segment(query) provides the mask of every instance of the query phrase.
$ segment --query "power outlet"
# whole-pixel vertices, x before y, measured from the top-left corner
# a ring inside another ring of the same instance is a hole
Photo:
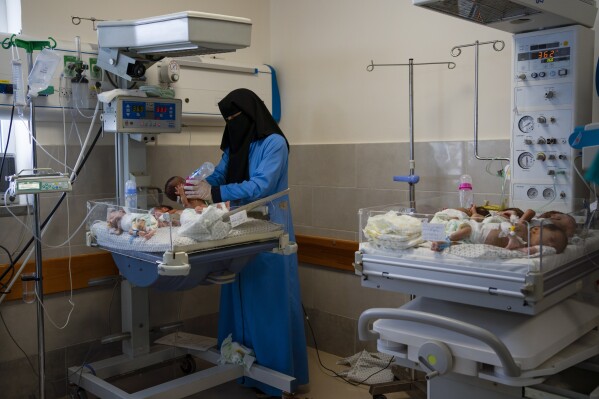
[[[68,98],[72,97],[72,89],[69,87],[61,87],[59,93],[59,97],[62,98],[68,99]]]

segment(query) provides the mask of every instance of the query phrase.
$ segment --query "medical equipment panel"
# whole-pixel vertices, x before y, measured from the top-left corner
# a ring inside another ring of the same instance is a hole
[[[575,165],[581,165],[578,159],[579,151],[572,149],[568,143],[569,136],[576,126],[588,123],[591,117],[592,89],[588,83],[588,78],[592,72],[592,30],[577,26],[514,35],[511,160],[511,194],[513,206],[523,208],[536,208],[550,203],[552,209],[568,212],[575,210],[572,199],[586,196],[583,183],[576,175]]]
[[[158,98],[130,97],[123,97],[119,96],[105,106],[104,112],[102,118],[104,130],[108,132],[123,133],[142,133],[147,134],[170,133],[181,133],[181,121],[182,103],[180,99]]]
[[[56,172],[48,168],[37,168],[39,169],[24,170],[14,175],[10,176],[10,186],[9,191],[11,195],[33,194],[40,193],[63,192],[68,192],[72,191],[72,187],[70,179],[67,174]]]
[[[594,24],[597,8],[594,0],[557,0],[553,1],[535,0],[413,0],[413,4],[419,6],[466,20],[512,33],[517,33],[550,28],[567,25],[578,24],[592,28]]]

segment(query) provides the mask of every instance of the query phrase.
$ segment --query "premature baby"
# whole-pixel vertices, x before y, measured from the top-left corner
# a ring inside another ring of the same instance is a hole
[[[149,240],[155,233],[159,225],[157,219],[152,215],[148,213],[127,213],[122,209],[109,211],[107,219],[108,226],[112,229],[109,231],[113,234],[120,235],[124,231],[125,231],[134,236],[139,236]]]
[[[171,200],[177,202],[178,197],[185,208],[192,208],[196,209],[196,212],[201,213],[202,209],[208,206],[204,200],[198,199],[188,199],[185,193],[184,188],[185,182],[185,178],[178,176],[174,176],[169,178],[165,184],[165,195]]]
[[[481,219],[477,217],[477,210],[473,207],[470,212],[472,218],[459,220],[458,228],[448,236],[449,243],[465,240],[471,243],[478,243],[519,250],[531,254],[537,253],[539,245],[552,247],[559,253],[563,252],[568,243],[568,239],[565,231],[555,224],[545,224],[529,228],[529,222],[535,215],[534,211],[530,210],[525,211],[518,217],[520,213],[516,210],[496,215],[494,217]],[[432,242],[431,249],[439,252],[447,246],[447,242]],[[509,216],[512,222],[509,222],[504,218]]]

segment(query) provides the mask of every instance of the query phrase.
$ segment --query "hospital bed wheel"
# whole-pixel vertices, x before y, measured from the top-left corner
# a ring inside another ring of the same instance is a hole
[[[194,373],[196,370],[196,365],[195,361],[191,355],[187,354],[184,358],[180,360],[180,367],[183,373],[188,374]]]
[[[373,399],[387,399],[385,395],[379,394],[380,395],[375,395],[374,394]]]

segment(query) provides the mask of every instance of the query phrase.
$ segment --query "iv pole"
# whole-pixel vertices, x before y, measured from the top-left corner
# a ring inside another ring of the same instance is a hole
[[[510,162],[510,158],[494,157],[495,158],[487,157],[483,157],[479,156],[478,151],[478,85],[479,77],[478,79],[479,65],[479,49],[480,45],[493,44],[493,49],[496,51],[502,51],[506,44],[501,40],[497,40],[485,42],[479,42],[478,40],[471,44],[461,45],[453,47],[450,52],[453,57],[458,57],[461,53],[461,48],[475,46],[475,77],[474,88],[475,92],[474,109],[474,154],[476,159],[489,161],[502,160]]]
[[[411,57],[408,64],[375,64],[371,59],[371,64],[366,67],[368,72],[372,72],[375,67],[388,66],[409,66],[409,123],[410,145],[409,175],[403,176],[394,176],[393,181],[406,182],[409,184],[409,199],[411,208],[415,210],[415,186],[419,181],[419,176],[415,174],[414,145],[414,114],[413,91],[413,66],[430,65],[435,65],[440,64],[447,65],[448,69],[454,69],[456,65],[454,62],[441,62],[419,63],[414,63]]]
[[[38,352],[39,395],[40,399],[45,399],[45,345],[44,322],[43,297],[43,272],[41,239],[40,210],[40,196],[38,192],[33,195],[33,206],[34,224],[33,229],[35,241],[35,256],[36,270],[34,279],[35,281],[35,290],[37,298],[37,318]],[[9,39],[5,39],[2,43],[2,48],[7,49],[13,46],[19,47],[25,49],[27,54],[28,70],[28,76],[31,72],[34,64],[33,59],[33,51],[56,47],[56,41],[50,37],[54,43],[52,46],[49,41],[27,41],[15,38],[15,34]],[[34,98],[29,98],[29,105],[30,109],[29,116],[29,127],[32,138],[32,166],[33,170],[37,170],[37,150],[35,118],[35,103]]]

